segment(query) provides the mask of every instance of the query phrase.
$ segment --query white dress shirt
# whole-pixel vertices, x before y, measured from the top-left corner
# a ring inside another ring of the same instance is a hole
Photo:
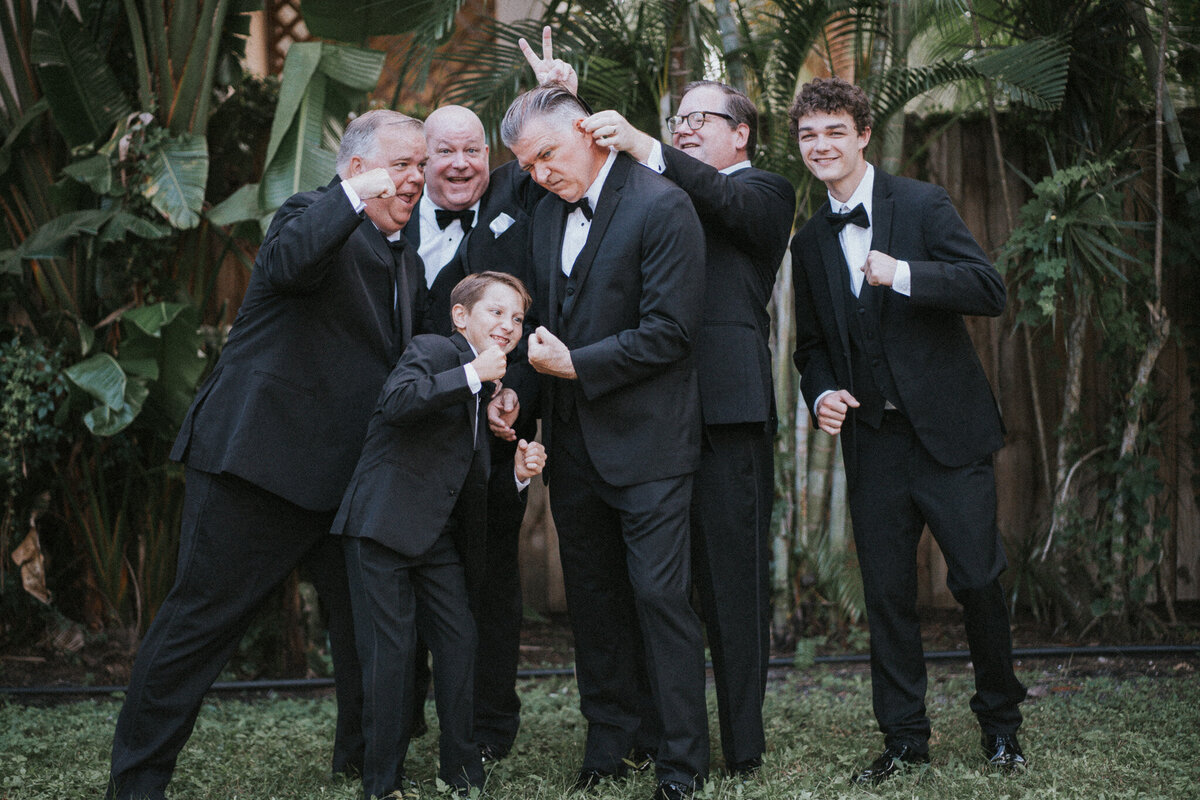
[[[425,191],[419,202],[420,245],[418,251],[425,266],[426,288],[430,288],[443,267],[453,258],[465,235],[459,219],[454,219],[443,229],[439,227],[436,218],[438,208]],[[470,209],[474,214],[474,222],[477,223],[480,203],[477,201]]]
[[[585,245],[590,228],[591,221],[584,216],[582,210],[576,209],[567,215],[564,232],[561,256],[562,270],[567,277],[571,274],[575,261]],[[616,150],[612,150],[597,176],[584,195],[588,200],[594,215],[596,211],[604,183],[617,156]]]

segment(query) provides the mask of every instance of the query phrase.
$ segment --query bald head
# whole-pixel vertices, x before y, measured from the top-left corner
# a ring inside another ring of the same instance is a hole
[[[427,195],[437,207],[455,211],[471,208],[487,189],[489,178],[488,150],[483,125],[474,112],[462,106],[451,105],[441,107],[430,114],[425,121],[425,133],[429,160],[425,172]]]

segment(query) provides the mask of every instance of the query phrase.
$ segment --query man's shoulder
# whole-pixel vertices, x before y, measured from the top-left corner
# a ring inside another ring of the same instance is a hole
[[[923,201],[947,195],[946,190],[940,185],[919,179],[894,175],[883,171],[877,168],[875,174],[875,194],[892,195],[900,195],[915,201]]]

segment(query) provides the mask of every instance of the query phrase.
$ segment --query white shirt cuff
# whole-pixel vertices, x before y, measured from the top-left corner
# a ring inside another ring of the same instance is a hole
[[[355,191],[344,179],[340,184],[346,196],[357,214],[361,214],[366,207],[365,201],[361,200]]]
[[[897,292],[905,296],[911,296],[911,270],[908,261],[897,261],[896,271],[893,280],[892,289]]]
[[[463,364],[469,388],[470,388],[473,394],[478,394],[482,386],[482,382],[479,377],[475,369],[471,363]]]
[[[514,466],[513,474],[517,489],[518,492],[523,491],[530,485],[531,479],[523,481],[517,477],[515,468]]]
[[[662,144],[659,140],[654,140],[651,151],[645,163],[646,166],[660,174],[664,173],[666,167]]]

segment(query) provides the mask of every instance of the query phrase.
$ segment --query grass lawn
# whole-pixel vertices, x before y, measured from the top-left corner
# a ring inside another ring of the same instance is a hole
[[[766,703],[769,747],[761,777],[743,784],[716,776],[700,795],[708,800],[867,797],[950,799],[1086,798],[1200,798],[1200,676],[1194,661],[1162,670],[1159,677],[1086,675],[1046,663],[1026,664],[1020,676],[1032,690],[1021,739],[1032,766],[1022,777],[999,776],[982,771],[977,729],[967,706],[972,681],[962,665],[932,664],[928,702],[934,728],[930,767],[903,775],[871,791],[850,786],[847,776],[877,755],[882,743],[871,714],[869,682],[863,670],[821,666],[785,673],[771,684]],[[330,697],[242,700],[210,696],[169,788],[171,800],[359,799],[359,784],[328,777],[334,705]],[[0,700],[0,800],[60,800],[102,797],[118,698],[38,707]],[[522,683],[523,725],[513,753],[490,771],[485,795],[500,800],[547,800],[564,797],[578,767],[584,729],[573,680],[546,679]],[[416,740],[406,766],[421,783],[422,797],[437,799],[435,735]],[[590,795],[597,800],[648,799],[655,786],[649,771]],[[720,763],[716,737],[715,700],[709,691],[715,777]]]

